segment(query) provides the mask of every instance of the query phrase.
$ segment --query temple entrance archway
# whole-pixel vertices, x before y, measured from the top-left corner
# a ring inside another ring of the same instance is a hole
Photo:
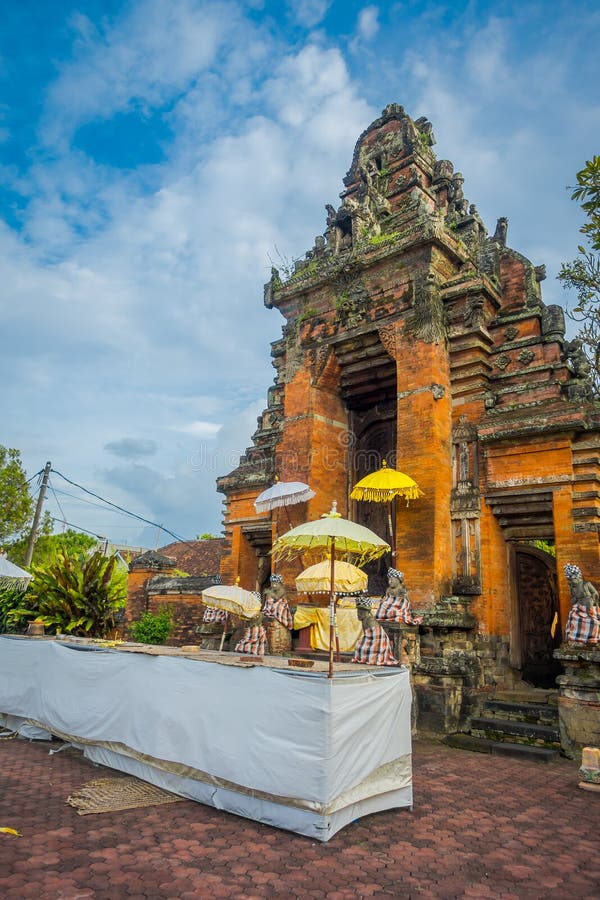
[[[511,639],[511,663],[521,671],[523,680],[537,687],[550,688],[555,687],[555,679],[562,667],[553,659],[553,650],[560,645],[562,628],[560,620],[555,557],[530,545],[514,543],[511,549],[511,564],[515,597],[515,613],[513,620]],[[555,616],[557,616],[554,637],[551,632]]]
[[[381,402],[366,412],[353,411],[351,418],[353,445],[350,486],[382,466],[383,460],[394,468],[396,461],[396,415],[395,404],[388,402]],[[391,543],[388,520],[388,505],[383,503],[373,503],[352,501],[351,516],[353,520],[367,527],[386,540]],[[390,555],[387,554],[382,558],[369,564],[365,569],[369,577],[369,590],[372,595],[383,595],[387,585],[386,571],[390,564]]]

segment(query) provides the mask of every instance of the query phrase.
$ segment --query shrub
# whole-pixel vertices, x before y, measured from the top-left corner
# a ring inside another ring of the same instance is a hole
[[[165,609],[161,609],[158,613],[145,612],[140,619],[132,623],[130,627],[131,634],[135,641],[139,643],[152,644],[164,644],[168,639],[173,630],[174,625],[171,612]]]
[[[114,627],[116,613],[125,604],[126,592],[122,579],[115,571],[116,555],[108,557],[99,551],[87,556],[82,553],[70,554],[62,550],[53,562],[43,567],[33,567],[34,577],[29,589],[22,597],[19,607],[8,612],[8,619],[11,626],[18,629],[25,620],[38,619],[49,631],[92,637],[103,637]]]
[[[0,588],[0,633],[13,633],[17,630],[17,626],[13,621],[12,613],[23,605],[25,596],[24,592],[21,588],[9,587],[5,586]]]

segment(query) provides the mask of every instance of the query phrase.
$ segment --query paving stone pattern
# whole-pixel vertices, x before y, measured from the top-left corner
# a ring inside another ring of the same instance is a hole
[[[326,845],[187,801],[172,805],[82,817],[64,801],[70,793],[99,774],[97,769],[70,748],[50,757],[48,744],[11,740],[0,742],[0,826],[16,827],[23,837],[0,834],[0,897],[64,900],[139,898],[324,898],[346,900],[357,898],[541,898],[589,900],[600,898],[600,797],[580,790],[577,764],[561,759],[546,765],[455,750],[420,740],[414,747],[414,809],[375,814],[347,827]]]

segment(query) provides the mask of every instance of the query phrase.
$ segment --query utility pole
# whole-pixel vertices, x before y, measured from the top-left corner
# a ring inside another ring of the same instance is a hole
[[[31,563],[34,547],[45,495],[52,466],[49,460],[45,466],[38,496],[36,508],[30,534],[24,565],[28,567]]]

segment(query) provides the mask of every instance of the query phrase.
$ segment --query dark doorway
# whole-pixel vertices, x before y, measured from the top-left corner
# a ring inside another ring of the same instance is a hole
[[[377,404],[366,412],[352,411],[353,448],[351,474],[351,485],[380,468],[384,460],[394,468],[396,461],[396,413],[395,404],[390,402]],[[388,520],[389,505],[384,503],[354,502],[352,509],[352,519],[370,529],[387,541],[391,543]],[[391,565],[389,553],[384,557],[364,567],[369,577],[369,591],[374,597],[383,595],[387,586],[387,568]]]
[[[555,557],[532,546],[515,544],[513,548],[513,558],[517,606],[516,627],[512,635],[519,645],[522,674],[523,679],[536,687],[555,688],[555,679],[562,669],[553,657],[553,650],[560,645],[562,628],[557,617],[554,638],[551,632],[554,619],[559,613]]]

